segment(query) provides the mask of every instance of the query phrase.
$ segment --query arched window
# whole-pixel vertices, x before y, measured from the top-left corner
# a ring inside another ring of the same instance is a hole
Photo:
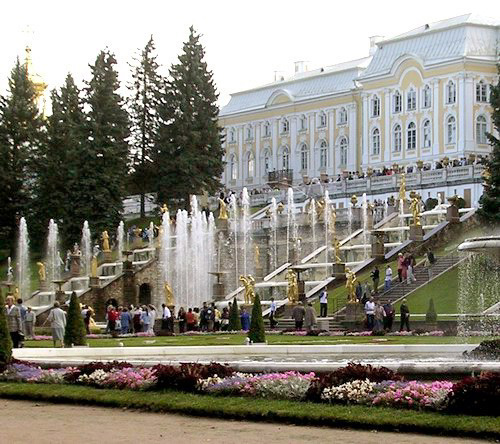
[[[252,140],[253,138],[253,127],[250,123],[246,128],[246,140]]]
[[[416,108],[416,92],[414,88],[410,88],[407,94],[407,111],[414,111]]]
[[[416,149],[416,126],[414,122],[410,122],[408,125],[407,130],[407,150],[412,150]]]
[[[343,107],[342,107],[339,112],[339,124],[347,124],[348,119],[347,116],[347,112],[345,108]]]
[[[396,152],[401,152],[401,127],[398,123],[394,126],[393,133],[393,151]]]
[[[452,104],[456,102],[456,87],[454,82],[450,80],[447,84],[446,87],[446,104]]]
[[[289,122],[287,118],[283,118],[281,121],[281,133],[284,134],[289,132]]]
[[[263,162],[262,166],[264,171],[264,174],[266,174],[271,171],[271,165],[272,163],[271,158],[271,154],[269,150],[266,150],[264,153],[263,158]]]
[[[375,155],[379,155],[380,153],[380,132],[378,128],[375,128],[372,132],[372,154]]]
[[[432,96],[431,89],[429,85],[425,85],[424,90],[423,88],[422,106],[423,108],[427,108],[431,107],[432,101]]]
[[[264,124],[263,129],[263,133],[264,137],[270,137],[271,135],[271,126],[269,121],[266,121]]]
[[[320,112],[318,119],[318,127],[326,127],[327,125],[327,117],[326,113],[322,112]]]
[[[309,154],[307,144],[303,143],[300,148],[301,169],[301,171],[306,171],[308,170],[308,166]]]
[[[456,120],[454,116],[449,116],[446,123],[446,138],[447,144],[454,144],[456,141]]]
[[[251,151],[247,153],[246,160],[246,169],[247,177],[249,178],[254,177],[255,171],[255,158],[253,152],[251,152]]]
[[[426,148],[430,148],[431,146],[432,140],[431,127],[431,123],[429,119],[427,119],[423,122],[422,129],[422,139],[423,147]]]
[[[327,167],[328,153],[328,149],[326,141],[322,140],[320,144],[320,149],[319,153],[320,157],[320,168],[325,168]]]
[[[488,140],[487,139],[487,122],[486,118],[482,115],[481,115],[477,117],[476,122],[476,140],[478,144],[486,144]]]
[[[344,166],[347,165],[348,149],[348,143],[347,138],[343,137],[342,137],[340,141],[340,165]]]
[[[306,131],[307,129],[307,118],[305,115],[301,115],[299,121],[299,131]]]
[[[237,167],[236,158],[234,154],[233,153],[230,157],[229,166],[229,175],[232,181],[237,179]]]
[[[289,168],[289,150],[286,146],[282,148],[281,157],[281,166],[283,170],[288,170]]]
[[[380,115],[380,100],[378,96],[376,95],[374,95],[371,101],[371,116],[374,117],[379,117]]]
[[[488,100],[488,96],[487,91],[488,93],[488,87],[486,83],[482,80],[480,80],[476,85],[476,101],[479,102],[487,102]]]
[[[236,141],[235,129],[233,128],[232,127],[229,131],[229,137],[228,135],[229,143],[235,143]]]
[[[400,113],[402,109],[402,100],[401,95],[399,91],[396,91],[393,96],[393,113]]]

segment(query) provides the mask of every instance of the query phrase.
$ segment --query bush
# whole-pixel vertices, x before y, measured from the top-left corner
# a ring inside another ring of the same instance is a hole
[[[448,396],[448,411],[456,414],[479,415],[484,415],[500,417],[500,373],[484,373],[477,377],[469,377],[453,385],[452,390]]]
[[[345,367],[343,367],[333,372],[321,375],[316,379],[312,381],[307,394],[306,399],[312,401],[319,402],[324,389],[334,386],[338,386],[350,382],[357,380],[364,380],[368,379],[371,382],[380,382],[389,380],[394,381],[398,381],[404,379],[399,374],[385,367],[374,367],[370,365],[364,365],[351,362]]]
[[[429,306],[426,313],[426,322],[431,323],[436,323],[437,321],[437,315],[434,304],[433,299],[434,298],[430,298],[429,302]]]
[[[429,211],[433,209],[437,206],[438,202],[438,200],[434,198],[428,198],[425,202],[424,208],[425,206],[425,211]]]
[[[228,330],[231,331],[241,331],[242,327],[241,326],[241,321],[238,306],[236,297],[235,299],[234,297],[233,302],[229,316],[229,323]]]
[[[0,373],[11,360],[12,356],[12,343],[8,327],[7,319],[5,311],[5,303],[3,295],[0,289]]]
[[[73,345],[82,346],[87,344],[86,337],[86,331],[84,321],[82,316],[79,302],[76,293],[72,292],[67,318],[64,340],[65,346],[71,346]]]
[[[500,339],[494,339],[481,342],[478,347],[470,352],[464,352],[463,354],[465,358],[472,359],[477,359],[500,360]]]
[[[263,320],[261,303],[260,302],[260,298],[258,294],[256,294],[252,310],[251,319],[250,329],[248,333],[249,339],[254,343],[262,343],[266,341],[265,336],[264,322]]]

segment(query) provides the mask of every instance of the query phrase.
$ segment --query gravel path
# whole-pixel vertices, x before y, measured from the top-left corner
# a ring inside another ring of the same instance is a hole
[[[98,407],[62,405],[0,399],[0,442],[12,444],[22,443],[51,444],[103,444],[174,443],[191,444],[204,443],[225,444],[242,443],[246,444],[297,443],[338,443],[355,444],[389,442],[401,444],[413,443],[424,444],[447,444],[484,443],[484,441],[468,439],[435,437],[422,435],[337,429],[318,427],[310,427],[241,421],[232,421],[192,417],[170,414],[149,413]]]

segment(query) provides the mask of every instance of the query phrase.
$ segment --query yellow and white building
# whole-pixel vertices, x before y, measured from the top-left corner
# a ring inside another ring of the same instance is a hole
[[[500,41],[500,20],[480,18],[470,14],[423,26],[394,38],[370,37],[370,56],[365,58],[310,71],[305,70],[303,63],[298,62],[293,77],[256,88],[232,94],[229,103],[220,111],[220,122],[225,130],[226,167],[222,180],[228,189],[259,188],[267,185],[270,171],[293,170],[293,183],[301,183],[304,175],[310,178],[324,176],[335,177],[345,171],[364,171],[393,165],[414,166],[419,159],[430,165],[445,156],[453,160],[476,154],[486,154],[491,150],[485,134],[492,131],[491,108],[489,104],[489,85],[497,81],[497,66]]]

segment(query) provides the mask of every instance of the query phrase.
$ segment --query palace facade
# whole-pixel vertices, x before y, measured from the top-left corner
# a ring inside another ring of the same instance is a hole
[[[500,20],[479,18],[469,14],[423,26],[393,38],[371,37],[369,57],[310,71],[305,70],[302,62],[296,63],[294,76],[288,79],[280,79],[270,84],[232,94],[229,103],[220,111],[220,122],[225,132],[226,167],[222,180],[228,189],[237,190],[243,187],[260,189],[275,181],[278,176],[287,178],[295,185],[313,178],[335,178],[345,172],[379,170],[396,164],[405,168],[415,167],[420,159],[428,169],[445,156],[451,160],[467,158],[471,155],[487,155],[490,150],[486,134],[492,131],[491,107],[489,103],[490,85],[497,81],[497,67],[500,36]]]

